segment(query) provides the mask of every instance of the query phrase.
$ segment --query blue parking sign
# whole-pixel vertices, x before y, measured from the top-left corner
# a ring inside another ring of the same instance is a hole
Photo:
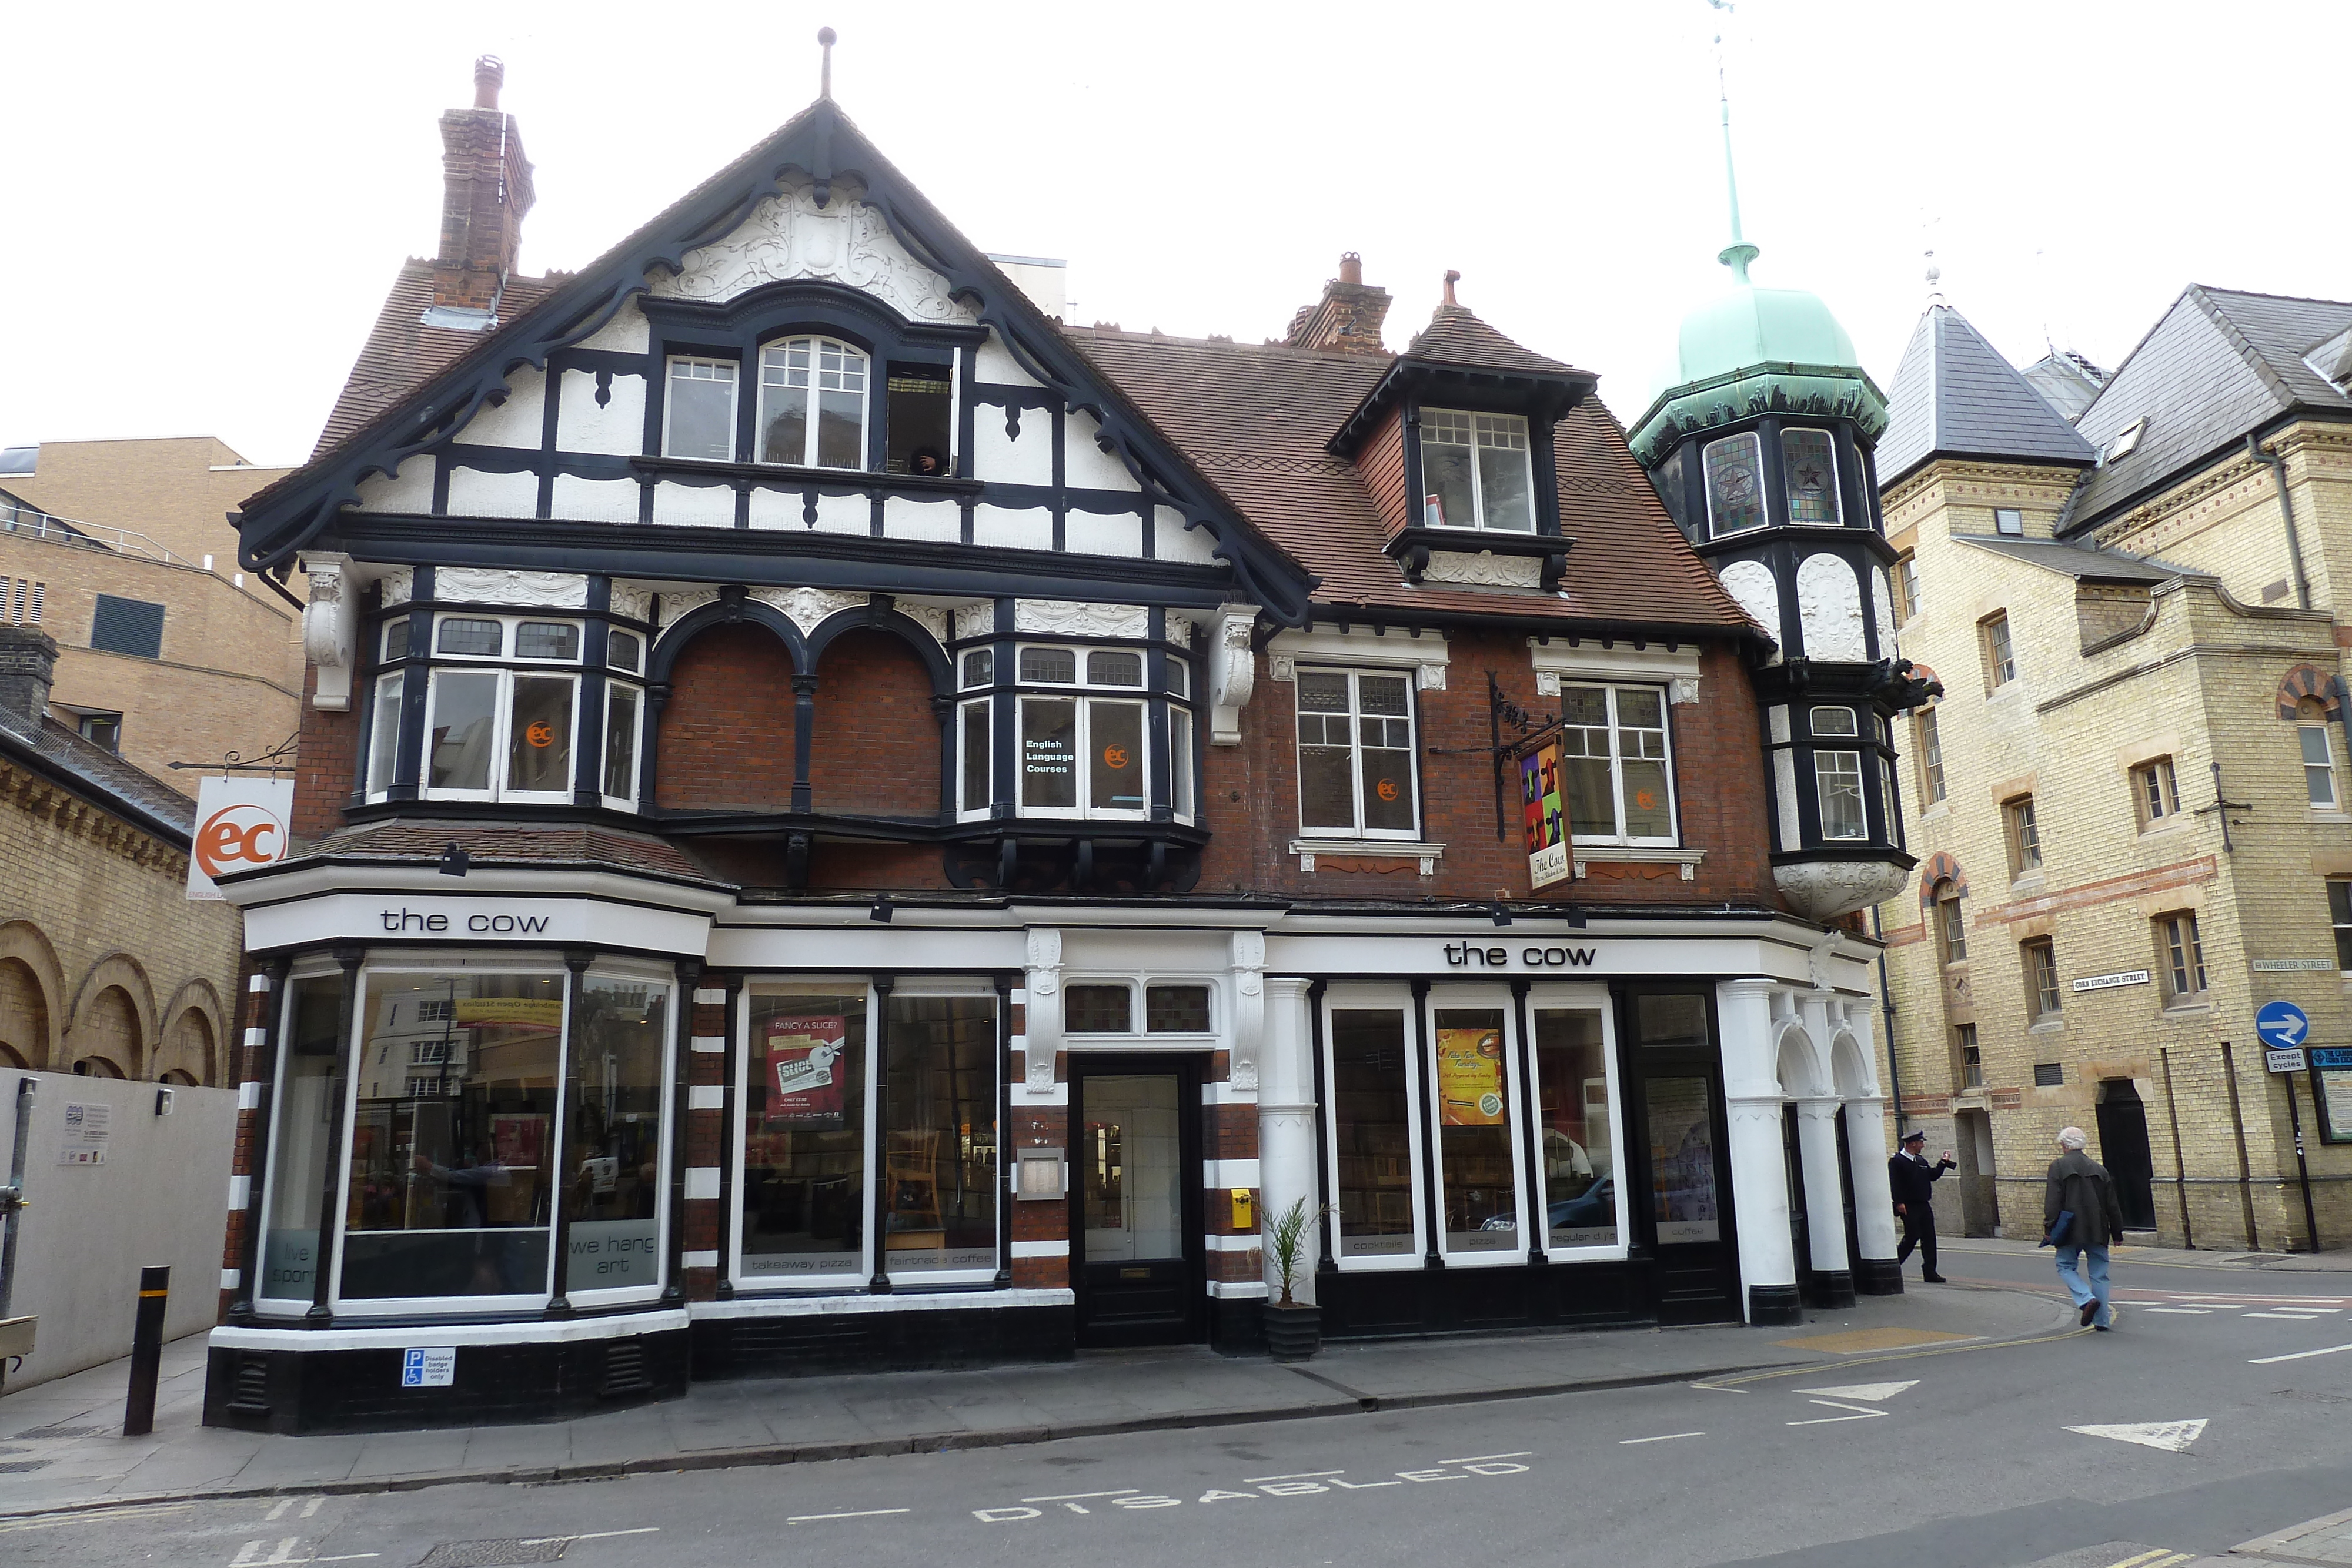
[[[408,1349],[404,1351],[401,1381],[401,1385],[404,1387],[423,1386],[425,1352],[421,1349]]]
[[[400,1386],[404,1387],[448,1387],[454,1384],[455,1347],[404,1348],[402,1353]]]
[[[2255,1016],[2256,1032],[2265,1046],[2273,1050],[2299,1049],[2306,1043],[2310,1025],[2307,1016],[2297,1005],[2282,1000],[2273,1000],[2263,1005]]]

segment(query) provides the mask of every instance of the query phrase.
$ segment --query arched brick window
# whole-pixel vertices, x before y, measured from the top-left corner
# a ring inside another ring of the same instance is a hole
[[[38,978],[23,960],[0,958],[0,1062],[21,1070],[47,1066],[47,1046],[50,1030],[48,1009]]]
[[[2316,666],[2307,663],[2293,666],[2280,682],[2276,695],[2276,715],[2284,722],[2310,717],[2331,720],[2338,718],[2340,703],[2333,694],[2332,677]]]

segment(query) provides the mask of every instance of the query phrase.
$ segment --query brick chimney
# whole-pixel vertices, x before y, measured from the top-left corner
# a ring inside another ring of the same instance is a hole
[[[1360,254],[1349,251],[1341,256],[1339,277],[1326,283],[1320,302],[1301,308],[1292,319],[1286,340],[1292,346],[1377,355],[1387,354],[1380,334],[1391,300],[1386,290],[1363,285]]]
[[[18,623],[0,623],[0,708],[37,724],[48,709],[59,644],[37,626]]]
[[[425,318],[429,325],[479,329],[494,324],[503,284],[515,268],[521,223],[533,204],[532,166],[526,159],[515,120],[497,109],[505,68],[497,57],[484,55],[474,63],[475,101],[472,109],[446,110],[439,122],[444,144],[445,193],[438,252],[434,268],[434,306]]]

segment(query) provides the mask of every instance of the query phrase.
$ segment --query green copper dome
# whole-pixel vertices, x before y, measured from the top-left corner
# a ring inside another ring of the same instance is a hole
[[[1771,363],[1845,368],[1860,374],[1852,340],[1818,296],[1804,290],[1759,287],[1743,284],[1689,314],[1680,325],[1678,361],[1664,370],[1652,390],[1654,394],[1677,386],[1686,386],[1750,367]]]
[[[1887,426],[1885,398],[1858,364],[1852,340],[1818,296],[1805,290],[1759,287],[1747,281],[1744,265],[1736,266],[1738,285],[1684,318],[1675,358],[1659,376],[1653,402],[1629,432],[1636,458],[1651,467],[1663,461],[1682,437],[1769,413],[1850,420],[1864,439],[1874,443]],[[1738,246],[1741,265],[1753,255],[1753,247]]]

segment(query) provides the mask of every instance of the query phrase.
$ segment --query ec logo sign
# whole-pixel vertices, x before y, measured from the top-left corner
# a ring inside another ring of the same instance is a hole
[[[291,779],[248,779],[207,778],[201,780],[195,827],[191,839],[187,897],[215,901],[223,896],[214,878],[277,862],[288,854],[293,788]]]

